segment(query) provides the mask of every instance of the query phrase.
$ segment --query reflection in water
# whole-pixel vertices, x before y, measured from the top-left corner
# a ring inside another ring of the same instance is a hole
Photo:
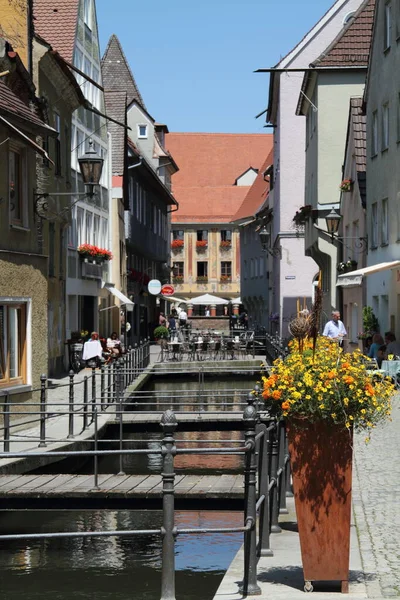
[[[69,600],[73,599],[120,600],[158,600],[160,596],[161,568],[161,542],[158,536],[138,536],[140,537],[59,539],[30,541],[8,541],[0,545],[1,596],[8,600],[19,600],[23,596],[29,600]],[[225,571],[242,543],[242,534],[178,535],[176,546],[176,583],[178,600],[206,600],[212,598]],[[29,511],[10,513],[0,513],[0,534],[68,531],[88,531],[104,529],[152,529],[161,527],[162,515],[161,511]],[[240,513],[204,512],[176,512],[176,523],[177,527],[240,527],[244,516]]]

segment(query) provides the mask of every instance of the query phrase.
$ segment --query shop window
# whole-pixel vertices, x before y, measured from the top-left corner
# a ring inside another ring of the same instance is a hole
[[[0,387],[4,387],[12,385],[20,385],[26,383],[26,303],[14,303],[10,302],[4,303],[0,302]]]

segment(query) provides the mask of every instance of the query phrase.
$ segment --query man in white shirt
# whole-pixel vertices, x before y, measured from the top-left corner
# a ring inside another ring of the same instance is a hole
[[[182,309],[179,314],[179,323],[180,327],[186,327],[187,323],[187,314],[185,310],[183,309]]]
[[[343,339],[347,334],[347,332],[342,321],[340,319],[340,312],[336,310],[332,311],[331,320],[326,323],[323,333],[323,336],[339,341],[340,345],[342,343]]]

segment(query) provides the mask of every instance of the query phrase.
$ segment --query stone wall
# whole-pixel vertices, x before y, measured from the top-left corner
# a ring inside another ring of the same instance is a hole
[[[214,329],[212,330],[227,332],[230,328],[230,321],[229,317],[207,317],[201,316],[199,317],[193,317],[189,318],[189,322],[190,322],[192,326],[192,330],[197,330]]]

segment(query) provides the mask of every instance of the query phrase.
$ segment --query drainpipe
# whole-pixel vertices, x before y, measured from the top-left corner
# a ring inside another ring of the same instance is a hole
[[[139,162],[133,165],[128,166],[128,170],[131,169],[137,168],[138,167],[142,164],[143,160],[143,157],[141,156],[139,156]]]

